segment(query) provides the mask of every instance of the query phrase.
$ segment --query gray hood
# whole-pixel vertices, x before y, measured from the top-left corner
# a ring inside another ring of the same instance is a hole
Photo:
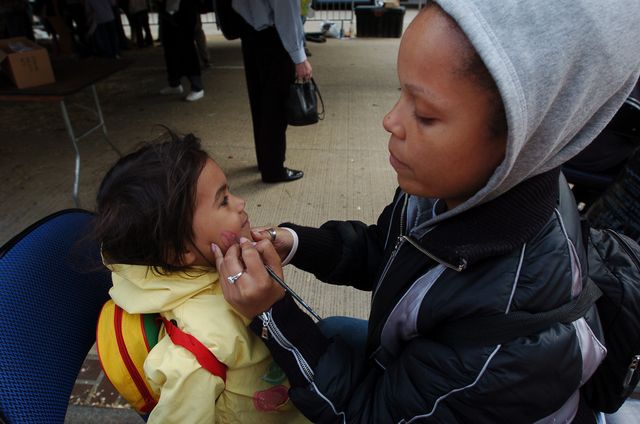
[[[437,0],[438,4],[455,20],[473,44],[496,81],[504,103],[508,125],[506,156],[485,186],[463,204],[432,219],[428,224],[433,224],[498,196],[526,179],[559,166],[579,152],[598,135],[622,104],[640,75],[640,0]]]

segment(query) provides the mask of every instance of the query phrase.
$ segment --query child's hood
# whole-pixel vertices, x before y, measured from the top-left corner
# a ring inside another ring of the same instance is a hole
[[[463,204],[437,217],[434,223],[496,197],[528,178],[557,167],[575,155],[594,139],[611,119],[632,89],[640,74],[640,26],[637,19],[640,14],[640,0],[618,0],[606,2],[599,0],[547,0],[543,1],[511,0],[435,0],[444,10],[455,19],[476,49],[496,81],[504,103],[508,124],[506,157],[485,186]]]
[[[106,266],[112,271],[112,279],[113,285],[109,293],[114,302],[129,313],[155,313],[174,309],[193,296],[206,290],[211,290],[218,279],[218,273],[214,270],[194,270],[187,273],[172,273],[168,275],[161,275],[144,265],[110,264]]]

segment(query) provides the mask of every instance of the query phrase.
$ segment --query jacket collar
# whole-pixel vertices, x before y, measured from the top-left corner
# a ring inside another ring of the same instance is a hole
[[[538,233],[547,222],[558,202],[559,190],[558,180],[559,167],[545,173],[529,178],[497,198],[468,210],[446,220],[427,230],[420,238],[419,243],[433,258],[438,258],[450,264],[464,264],[463,269],[486,258],[505,254],[522,245]]]

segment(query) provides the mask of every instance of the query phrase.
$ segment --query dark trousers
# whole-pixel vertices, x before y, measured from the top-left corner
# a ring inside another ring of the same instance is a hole
[[[119,50],[117,28],[115,21],[109,21],[109,22],[98,24],[93,35],[93,42],[95,53],[97,56],[113,58],[119,55]]]
[[[161,36],[168,76],[168,81],[170,86],[176,86],[180,84],[181,77],[185,76],[191,81],[191,91],[199,91],[203,89],[201,77],[201,71],[195,43],[196,10],[190,2],[183,0],[178,11],[172,15],[165,12],[161,13],[162,25],[162,34]]]
[[[67,3],[65,7],[66,9],[66,20],[67,26],[71,29],[74,36],[74,42],[76,50],[81,56],[87,56],[90,52],[90,47],[88,38],[88,30],[86,14],[84,3]]]
[[[135,34],[136,43],[138,47],[151,46],[153,43],[153,39],[150,28],[149,24],[149,20],[148,11],[144,10],[135,13],[131,15],[131,22],[132,30]],[[145,34],[143,37],[143,30]]]
[[[6,12],[0,12],[0,38],[9,38],[13,37],[24,36],[34,41],[34,36],[32,26],[32,19],[29,13],[25,10],[24,12],[20,11],[14,12],[10,11]]]
[[[241,38],[245,72],[252,118],[254,139],[258,166],[263,178],[271,178],[281,176],[285,159],[287,122],[285,110],[285,104],[288,94],[289,84],[293,81],[295,74],[295,66],[289,55],[283,46],[275,28],[269,28],[258,32],[249,27]]]
[[[124,29],[121,18],[121,11],[119,6],[113,6],[112,8],[115,19],[114,23],[115,25],[118,42],[120,50],[127,50],[129,47],[129,41],[125,34]]]
[[[195,40],[198,53],[200,58],[205,65],[210,66],[210,58],[207,46],[206,36],[204,32],[200,14],[197,15],[195,34]]]

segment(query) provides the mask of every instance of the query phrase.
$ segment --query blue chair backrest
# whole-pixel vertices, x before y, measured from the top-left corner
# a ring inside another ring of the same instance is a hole
[[[71,392],[83,361],[95,340],[96,323],[102,305],[108,298],[108,291],[111,284],[110,275],[101,265],[98,246],[87,238],[93,214],[74,208],[56,213],[30,226],[0,249],[0,414],[8,424],[25,423],[63,423]]]

